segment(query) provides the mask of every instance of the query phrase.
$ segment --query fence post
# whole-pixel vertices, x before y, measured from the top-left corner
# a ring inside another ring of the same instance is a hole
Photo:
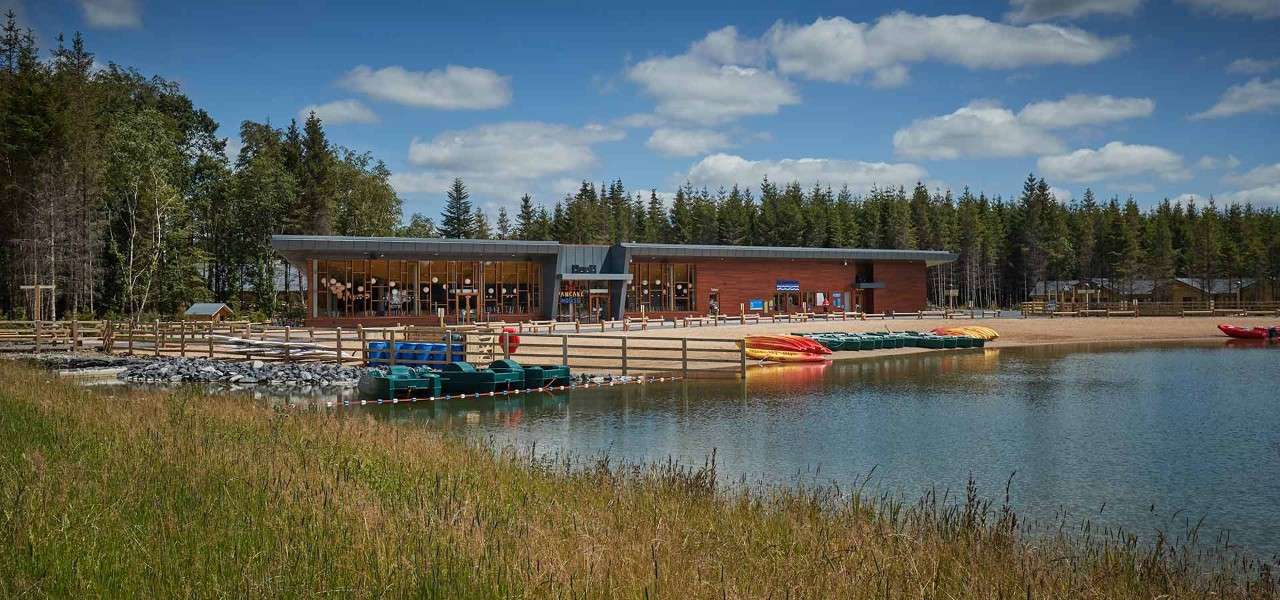
[[[746,324],[746,316],[745,303],[740,303],[739,307],[740,321],[741,326]]]
[[[561,335],[562,355],[562,365],[566,366],[569,364],[568,335]]]
[[[581,333],[581,321],[577,319],[576,318],[574,322],[575,326],[575,333]]]
[[[510,359],[510,333],[504,330],[505,331],[501,331],[500,337],[501,345],[503,352],[504,359]]]
[[[186,321],[180,323],[180,357],[186,358]]]
[[[288,363],[292,362],[291,351],[288,345],[291,341],[291,330],[290,326],[286,325],[285,328],[285,341],[284,352],[285,362]]]
[[[743,339],[738,341],[740,357],[740,372],[745,381],[747,366],[747,355],[746,350],[747,348],[745,339]]]
[[[621,371],[623,376],[626,376],[628,372],[628,337],[621,337]]]
[[[34,346],[35,354],[39,355],[41,352],[41,322],[37,319],[34,323]]]
[[[111,354],[112,352],[111,332],[113,324],[111,320],[106,320],[101,322],[101,328],[99,334],[101,339],[102,351],[107,354]]]
[[[687,377],[688,373],[688,337],[681,337],[681,351],[682,373],[683,376]]]
[[[79,338],[79,324],[78,320],[71,320],[72,352],[76,352],[79,348],[80,343]]]
[[[392,367],[396,365],[396,357],[397,353],[396,342],[396,330],[392,328],[389,332],[390,339],[388,343],[389,359],[389,363]]]
[[[134,337],[136,329],[136,319],[131,319],[129,322],[127,345],[127,354],[131,357],[134,353]]]
[[[153,328],[153,351],[155,356],[160,356],[161,340],[160,320],[155,318]]]
[[[343,333],[342,329],[339,325],[336,329],[336,349],[337,363],[342,366],[343,360]]]
[[[368,359],[366,335],[361,324],[357,324],[357,331],[360,348],[360,356],[363,366],[368,366]]]
[[[214,356],[214,351],[213,324],[210,320],[208,329],[206,335],[208,358],[212,359]]]

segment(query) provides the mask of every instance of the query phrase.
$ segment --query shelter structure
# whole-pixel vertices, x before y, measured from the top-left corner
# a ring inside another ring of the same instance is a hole
[[[590,321],[636,316],[691,316],[744,311],[764,314],[825,311],[914,312],[926,307],[926,267],[952,262],[957,255],[938,251],[655,244],[575,245],[544,241],[392,238],[273,235],[272,246],[306,276],[307,322],[315,326],[381,322],[422,323],[505,320],[509,321],[551,319]]]

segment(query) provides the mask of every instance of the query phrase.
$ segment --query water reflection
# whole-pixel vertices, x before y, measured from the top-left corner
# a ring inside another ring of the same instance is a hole
[[[1178,530],[1187,517],[1206,517],[1206,531],[1230,528],[1232,540],[1261,551],[1280,551],[1280,489],[1273,484],[1280,472],[1280,413],[1268,382],[1280,373],[1275,346],[1220,344],[1135,347],[1100,345],[925,353],[827,364],[786,365],[752,370],[746,381],[697,381],[600,388],[478,401],[472,400],[362,408],[380,417],[494,439],[498,443],[590,456],[604,452],[623,460],[675,460],[699,465],[715,450],[723,480],[778,483],[835,481],[847,486],[874,470],[874,484],[910,497],[930,488],[960,491],[970,474],[988,494],[997,495],[1014,472],[1013,502],[1025,514],[1043,519],[1062,513],[1149,534],[1157,528]]]

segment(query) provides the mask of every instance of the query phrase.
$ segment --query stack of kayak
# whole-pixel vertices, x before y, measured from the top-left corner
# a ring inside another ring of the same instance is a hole
[[[901,331],[903,332],[877,332],[855,333],[842,332],[808,333],[804,335],[832,351],[851,351],[905,348],[923,348],[936,349],[959,348],[983,348],[987,340],[981,337],[965,335],[940,335],[930,332]]]
[[[492,362],[487,368],[460,361],[444,364],[438,369],[424,366],[416,367],[395,365],[382,369],[371,369],[361,376],[357,387],[363,397],[369,399],[418,398],[445,395],[489,393],[569,385],[571,381],[570,367],[562,365],[522,365],[510,359],[500,359]]]
[[[752,359],[778,362],[822,362],[833,351],[812,339],[797,335],[755,335],[745,337],[746,355]]]
[[[931,330],[932,333],[944,336],[965,336],[981,338],[986,341],[991,341],[997,338],[998,334],[995,330],[984,326],[971,325],[967,326],[957,326],[939,327]]]

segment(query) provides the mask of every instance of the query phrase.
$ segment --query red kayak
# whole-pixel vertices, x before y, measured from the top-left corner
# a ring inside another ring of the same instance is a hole
[[[1280,333],[1280,328],[1274,327],[1270,328],[1266,327],[1259,327],[1247,328],[1226,324],[1221,324],[1217,326],[1224,334],[1230,337],[1240,339],[1270,339],[1274,336],[1272,332]]]
[[[808,338],[798,336],[776,335],[754,335],[745,337],[747,347],[762,350],[770,350],[816,354],[822,355],[832,353],[829,349]]]

